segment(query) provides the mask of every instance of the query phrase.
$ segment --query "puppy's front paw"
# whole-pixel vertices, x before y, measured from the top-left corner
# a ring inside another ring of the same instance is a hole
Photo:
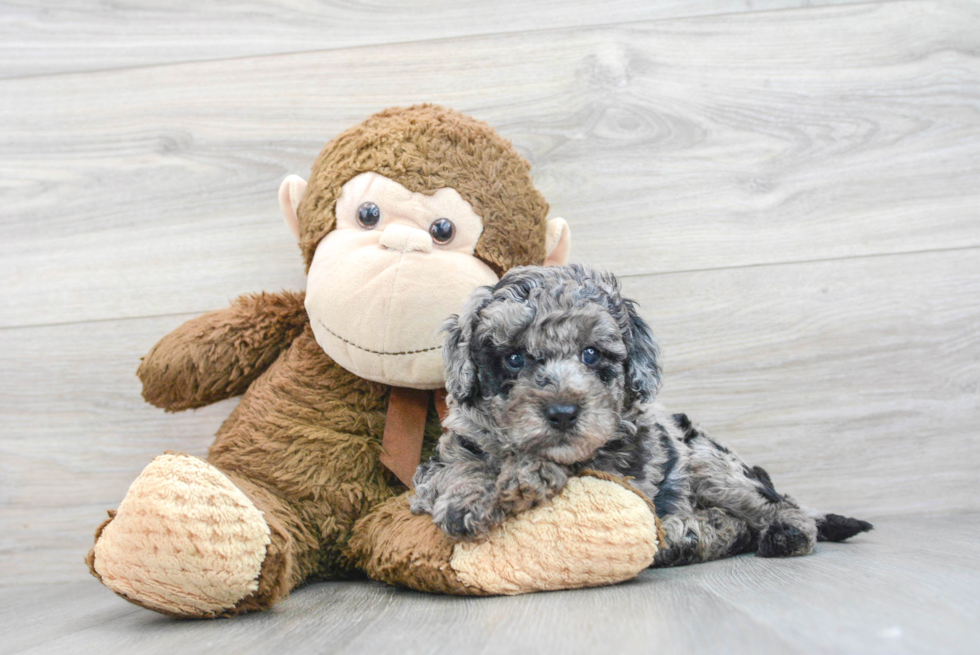
[[[680,539],[656,552],[653,566],[660,568],[664,568],[682,566],[691,564],[701,561],[699,550],[699,539],[695,534],[689,533]]]
[[[502,510],[508,515],[515,515],[537,506],[561,493],[567,481],[567,475],[561,468],[549,462],[538,461],[531,464],[522,464],[506,467],[498,480],[497,487],[498,501]]]
[[[472,538],[480,536],[489,531],[496,523],[494,512],[486,503],[458,501],[447,503],[443,511],[432,518],[437,526],[450,536],[458,538]]]
[[[447,509],[446,514],[441,522],[436,522],[443,531],[452,536],[459,537],[465,537],[473,535],[474,516],[463,507],[455,506]],[[467,527],[468,522],[470,527]]]

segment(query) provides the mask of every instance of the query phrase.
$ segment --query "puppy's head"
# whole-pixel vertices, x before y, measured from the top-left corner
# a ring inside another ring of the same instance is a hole
[[[637,405],[652,399],[660,385],[659,350],[648,325],[637,314],[633,303],[621,297],[617,278],[574,264],[567,267],[522,267],[511,270],[495,286],[478,288],[459,316],[451,317],[443,327],[447,335],[443,350],[447,373],[447,387],[456,408],[478,430],[467,430],[468,437],[477,431],[481,448],[501,452],[526,452],[566,465],[587,460],[596,450],[612,438],[622,418],[637,409]]]

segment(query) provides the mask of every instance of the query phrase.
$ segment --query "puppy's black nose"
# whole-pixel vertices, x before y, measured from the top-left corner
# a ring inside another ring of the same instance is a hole
[[[561,430],[567,430],[575,424],[579,410],[579,406],[572,404],[557,404],[548,406],[545,412],[549,422],[554,427]]]

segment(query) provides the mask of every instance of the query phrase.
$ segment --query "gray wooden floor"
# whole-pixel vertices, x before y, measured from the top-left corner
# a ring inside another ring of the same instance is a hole
[[[637,580],[608,588],[482,599],[426,595],[371,582],[340,582],[313,584],[297,591],[272,612],[219,621],[174,621],[120,601],[110,592],[90,582],[0,588],[0,607],[14,609],[0,613],[1,653],[58,653],[111,652],[144,654],[293,652],[298,653],[655,653],[666,655],[697,653],[977,653],[980,515],[954,518],[890,519],[880,522],[875,532],[851,544],[821,544],[813,557],[776,561],[747,556],[685,568],[645,571]]]
[[[787,0],[475,2],[357,2],[101,3],[66,0],[56,3],[0,2],[0,630],[0,652],[235,650],[465,652],[976,652],[980,515],[980,3],[964,1],[859,2]],[[326,140],[380,108],[425,101],[444,103],[493,123],[532,162],[538,187],[573,229],[573,258],[619,272],[666,349],[665,403],[688,412],[808,505],[867,518],[880,527],[849,545],[822,545],[814,557],[772,562],[749,557],[669,571],[648,571],[636,582],[605,589],[492,599],[444,599],[362,582],[320,584],[299,591],[272,613],[218,622],[172,622],[122,602],[89,578],[81,559],[100,520],[150,458],[168,448],[200,455],[236,401],[171,416],[143,404],[134,372],[140,358],[167,330],[244,292],[303,287],[302,261],[279,217],[275,190],[286,173],[305,173]]]

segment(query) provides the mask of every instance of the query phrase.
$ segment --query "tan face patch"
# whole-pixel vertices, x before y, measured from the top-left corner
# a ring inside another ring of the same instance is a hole
[[[306,306],[317,342],[332,359],[351,372],[372,381],[421,389],[440,388],[444,383],[439,327],[450,314],[458,313],[475,287],[497,282],[495,272],[473,255],[484,226],[472,207],[452,189],[440,189],[430,195],[414,193],[390,179],[374,173],[364,173],[346,183],[336,206],[337,223],[334,230],[319,243],[309,271]],[[437,238],[442,233],[432,225],[443,219],[452,223],[452,238],[443,244]],[[362,220],[360,209],[369,206],[368,221]]]

